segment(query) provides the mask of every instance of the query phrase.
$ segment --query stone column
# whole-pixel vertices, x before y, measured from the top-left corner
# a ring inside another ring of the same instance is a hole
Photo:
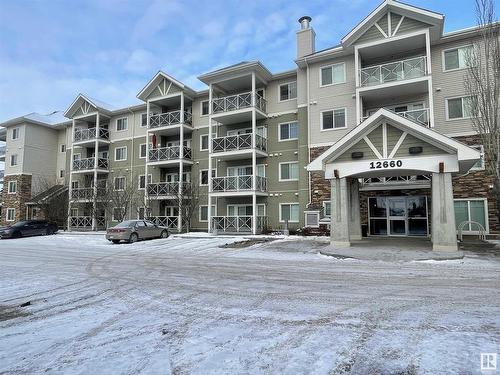
[[[349,219],[350,221],[349,226],[350,240],[361,240],[362,238],[361,226],[360,211],[359,183],[359,181],[356,177],[350,180],[350,215]]]
[[[454,207],[452,183],[451,173],[432,173],[432,215],[431,220],[433,251],[457,251],[457,244]]]
[[[331,199],[332,203],[331,226],[331,244],[332,246],[341,248],[350,247],[349,226],[350,222],[349,217],[350,204],[349,203],[349,185],[346,178],[336,178],[331,180]]]

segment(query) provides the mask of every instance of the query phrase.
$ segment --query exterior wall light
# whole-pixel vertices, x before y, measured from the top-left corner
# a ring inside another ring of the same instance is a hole
[[[423,149],[421,146],[417,146],[413,147],[410,147],[409,150],[409,154],[413,155],[422,153]]]
[[[351,158],[354,159],[362,159],[364,155],[364,153],[362,152],[352,152],[351,154]]]

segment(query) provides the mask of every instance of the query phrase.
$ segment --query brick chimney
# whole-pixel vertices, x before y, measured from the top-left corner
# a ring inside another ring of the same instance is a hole
[[[307,16],[302,16],[298,21],[300,24],[300,30],[297,31],[297,59],[307,55],[311,54],[315,52],[315,37],[316,35],[313,29],[310,27],[311,17]]]

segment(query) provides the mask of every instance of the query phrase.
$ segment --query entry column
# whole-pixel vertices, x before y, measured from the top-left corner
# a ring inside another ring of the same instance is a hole
[[[331,200],[333,204],[332,206],[331,225],[331,245],[338,247],[350,247],[349,226],[349,211],[350,209],[349,184],[346,178],[336,178],[331,180]]]
[[[432,231],[431,235],[434,251],[457,251],[457,245],[454,208],[452,181],[451,173],[432,173],[432,221],[431,225]]]
[[[349,181],[350,189],[349,193],[350,197],[350,217],[349,215],[350,222],[349,226],[350,236],[350,240],[361,240],[362,238],[361,226],[360,211],[359,183],[358,178],[354,178]]]

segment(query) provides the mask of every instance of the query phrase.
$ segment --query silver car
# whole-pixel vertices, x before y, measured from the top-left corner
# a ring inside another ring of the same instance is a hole
[[[126,241],[130,243],[133,243],[139,240],[158,238],[167,238],[169,235],[168,228],[161,226],[159,226],[147,220],[128,220],[122,222],[115,226],[107,229],[106,239],[114,243],[118,243],[121,241]]]

